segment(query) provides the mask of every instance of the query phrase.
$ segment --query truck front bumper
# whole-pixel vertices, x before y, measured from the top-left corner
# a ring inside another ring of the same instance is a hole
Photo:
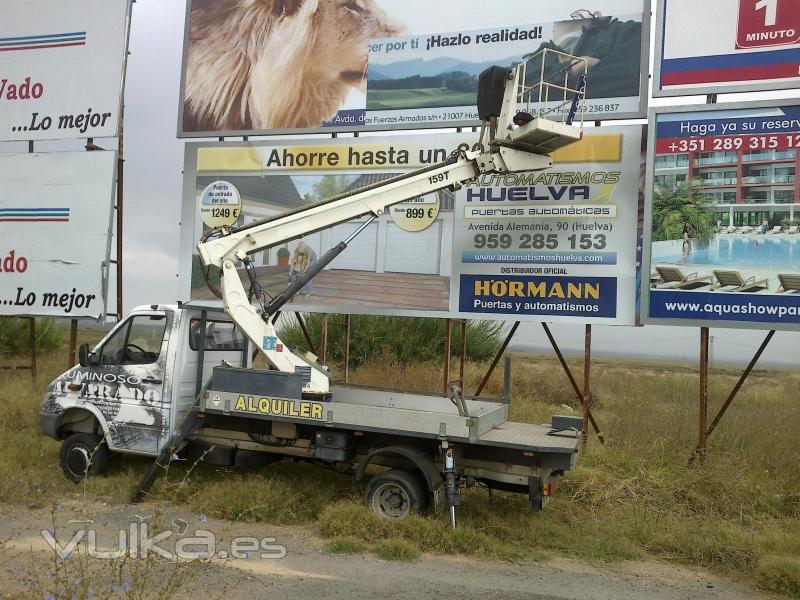
[[[58,441],[58,423],[60,415],[58,414],[46,412],[40,412],[40,425],[42,432]]]

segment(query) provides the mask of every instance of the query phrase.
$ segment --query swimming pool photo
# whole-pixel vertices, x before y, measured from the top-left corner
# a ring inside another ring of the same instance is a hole
[[[743,234],[718,234],[707,241],[691,240],[692,248],[688,255],[683,253],[683,240],[658,241],[652,244],[651,260],[653,264],[662,263],[682,265],[726,266],[750,269],[775,270],[800,270],[800,235],[781,234],[769,235]]]

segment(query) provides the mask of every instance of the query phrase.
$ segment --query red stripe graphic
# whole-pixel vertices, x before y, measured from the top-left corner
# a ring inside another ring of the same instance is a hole
[[[747,67],[666,73],[661,74],[661,86],[722,82],[756,81],[767,79],[783,79],[800,77],[800,64],[796,63],[775,65],[766,65]]]
[[[688,152],[714,152],[744,150],[776,150],[781,151],[800,147],[800,133],[794,132],[779,132],[775,133],[704,136],[690,136],[679,138],[665,138],[656,140],[656,154],[684,154]]]
[[[77,46],[82,46],[86,44],[85,40],[84,41],[76,42],[57,44],[47,44],[32,46],[18,47],[4,48],[0,48],[0,52],[11,51],[17,51],[37,49],[52,48],[60,47]]]

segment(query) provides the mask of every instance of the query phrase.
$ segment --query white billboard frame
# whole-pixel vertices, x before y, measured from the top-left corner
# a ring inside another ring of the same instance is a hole
[[[259,154],[260,149],[295,147],[307,147],[316,152],[332,146],[348,147],[346,138],[312,138],[280,139],[273,138],[264,140],[189,142],[185,144],[180,241],[179,248],[178,297],[181,302],[197,301],[210,302],[207,298],[193,297],[192,274],[196,254],[195,247],[199,234],[197,228],[202,226],[199,215],[198,196],[198,185],[206,185],[211,181],[225,181],[236,176],[252,177],[265,174],[250,167],[227,171],[204,170],[198,174],[198,152],[203,149],[239,149],[239,156],[248,155],[248,165],[257,156],[260,161],[265,160],[267,153]],[[353,302],[342,305],[328,302],[304,300],[287,306],[287,310],[297,311],[416,317],[484,319],[507,321],[525,320],[530,322],[545,320],[565,322],[588,322],[613,326],[634,326],[639,324],[636,314],[638,293],[635,287],[640,270],[631,257],[630,265],[635,270],[632,289],[622,297],[625,287],[620,285],[616,293],[614,303],[621,311],[614,317],[573,316],[488,313],[460,311],[454,300],[452,282],[447,282],[447,307],[440,310],[414,307],[396,308],[381,306],[357,305]],[[455,221],[449,222],[443,213],[439,218],[444,218],[441,235],[438,247],[441,251],[448,248],[449,253],[440,253],[438,257],[440,270],[446,262],[446,270],[437,271],[439,275],[449,278],[458,276],[454,266],[453,228]],[[275,175],[301,176],[338,175],[357,172],[394,173],[411,171],[413,166],[399,167],[394,166],[381,169],[357,169],[303,170],[296,167],[292,170],[276,170]],[[392,143],[420,141],[414,147],[425,148],[441,145],[433,141],[439,136],[427,136],[427,144],[417,135],[400,136],[364,136],[357,139],[358,144],[388,145]],[[634,181],[633,168],[629,169],[632,181],[627,185],[635,185],[637,192],[635,204],[642,210],[639,191],[641,178],[641,164],[637,163]],[[630,250],[633,254],[638,240],[637,215],[633,215],[633,229],[630,235]],[[464,143],[474,144],[476,133],[447,134],[460,137]],[[645,136],[642,132],[638,138],[636,157],[643,157]],[[378,252],[388,256],[385,244],[389,243],[388,236],[376,242]],[[611,135],[622,135],[621,130],[627,128],[642,128],[642,125],[619,125]],[[257,268],[264,266],[274,267],[274,257],[270,257],[270,262],[261,264],[255,259]],[[322,243],[319,248],[315,247],[316,252],[323,252],[329,247]],[[403,273],[433,273],[430,271],[399,271]],[[621,279],[617,270],[607,276]],[[630,317],[623,316],[622,311],[627,305]],[[338,266],[334,261],[331,269],[350,268]],[[365,231],[355,242],[364,237],[372,235]],[[594,128],[593,131],[605,133],[605,128]],[[399,273],[388,268],[383,273]],[[353,224],[348,223],[337,226],[347,228]],[[574,277],[593,277],[590,273]],[[372,272],[372,267],[363,269],[365,273]],[[620,161],[626,156],[630,155],[620,153]],[[198,178],[205,178],[209,181],[198,182]],[[335,234],[345,238],[341,231]],[[624,268],[623,262],[616,269]],[[242,191],[243,203],[246,195]],[[606,277],[598,274],[595,278]],[[338,237],[333,242],[341,241]]]
[[[37,188],[31,177],[16,183],[25,198],[43,206],[37,207],[5,207],[0,210],[0,223],[15,223],[14,227],[61,227],[76,217],[82,221],[72,226],[69,232],[59,236],[48,231],[34,236],[28,231],[19,234],[11,233],[2,237],[2,241],[16,244],[0,258],[0,268],[6,269],[4,261],[14,251],[15,270],[0,274],[4,278],[23,275],[33,268],[44,269],[47,273],[24,277],[22,281],[9,281],[9,285],[16,286],[16,298],[3,297],[0,307],[3,316],[105,319],[107,312],[110,260],[113,231],[117,155],[116,151],[66,152],[1,154],[0,160],[9,159],[23,176],[27,161],[39,175]],[[49,163],[62,169],[60,181],[49,179],[43,163]],[[56,196],[53,185],[72,186],[68,202]],[[42,286],[55,286],[60,278],[69,279],[59,291],[42,291]],[[91,215],[98,230],[86,231],[86,215]],[[67,309],[62,311],[35,310],[42,306]],[[81,188],[80,176],[95,177]],[[83,237],[93,238],[82,247],[75,241]],[[97,253],[82,262],[84,250]],[[44,196],[55,201],[55,207],[39,199]],[[4,312],[9,304],[20,310]],[[38,189],[46,187],[49,194],[36,193]],[[20,270],[22,257],[25,261],[24,270]],[[22,240],[24,244],[20,253],[18,244]],[[75,274],[76,263],[82,270]],[[96,195],[86,197],[90,190]],[[81,276],[80,280],[71,279]]]
[[[55,112],[48,110],[48,114],[43,114],[40,107],[24,106],[25,112],[32,108],[30,120],[19,124],[9,124],[9,131],[0,131],[0,141],[38,141],[87,138],[108,138],[119,137],[122,129],[122,116],[128,52],[130,37],[133,0],[112,0],[120,5],[119,9],[123,14],[121,26],[122,37],[118,57],[119,79],[113,82],[114,92],[113,111],[110,115],[100,112],[88,112],[85,106],[91,107],[91,99],[85,98],[87,92],[82,89],[83,95],[79,98],[70,100],[74,105],[66,115],[60,110]],[[64,91],[57,91],[58,97],[47,106],[57,107],[58,103],[63,102]],[[107,6],[111,0],[81,0],[85,2],[100,2],[102,6]],[[35,74],[31,72],[29,86],[37,84]],[[83,40],[75,45],[84,45],[89,32],[82,32]],[[108,23],[98,23],[96,29],[108,29]],[[82,10],[76,14],[90,15],[91,11]],[[95,126],[91,124],[95,117],[100,117]],[[45,128],[48,118],[50,125]],[[75,11],[75,7],[70,8]]]
[[[709,112],[717,110],[732,112],[745,109],[766,109],[778,106],[800,106],[800,99],[775,99],[744,102],[735,102],[719,104],[697,104],[666,107],[655,107],[650,109],[648,121],[647,168],[645,183],[645,195],[644,226],[642,261],[642,294],[640,300],[642,324],[650,325],[727,328],[731,329],[800,331],[800,324],[781,324],[774,322],[734,321],[714,320],[650,318],[650,285],[645,285],[645,276],[651,269],[653,210],[653,197],[655,181],[655,166],[657,131],[657,116],[662,115]]]
[[[176,131],[176,138],[190,140],[196,138],[286,135],[331,134],[354,132],[389,132],[405,130],[475,127],[481,125],[478,119],[456,119],[431,123],[421,122],[413,122],[396,125],[368,125],[322,126],[301,128],[249,129],[228,129],[193,131],[184,131],[185,94],[188,56],[190,20],[193,0],[187,0],[184,24],[181,70],[178,99],[178,116]],[[630,119],[643,119],[647,117],[650,84],[648,75],[650,71],[649,51],[651,38],[652,8],[652,0],[642,0],[642,35],[640,53],[640,73],[638,110],[616,113],[610,116],[589,113],[585,115],[586,120],[595,120],[612,121]],[[591,86],[591,78],[588,85]]]
[[[702,96],[710,94],[722,94],[790,90],[800,88],[800,81],[792,83],[786,82],[753,82],[737,84],[714,84],[710,87],[706,84],[698,84],[694,86],[671,89],[662,89],[661,85],[662,71],[662,64],[664,56],[666,6],[667,0],[656,0],[655,33],[655,44],[652,93],[652,98],[666,98],[692,96]]]

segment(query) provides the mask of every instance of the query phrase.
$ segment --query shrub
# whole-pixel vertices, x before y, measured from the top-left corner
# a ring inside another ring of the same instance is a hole
[[[14,355],[30,352],[30,337],[29,332],[30,322],[26,319],[0,319],[0,354],[7,355]],[[36,319],[36,343],[38,352],[47,352],[57,349],[63,345],[65,338],[65,329],[56,325],[51,319]]]
[[[382,357],[399,364],[424,363],[443,360],[444,354],[445,321],[441,319],[380,316],[352,315],[350,325],[350,365],[356,367]],[[491,321],[469,321],[467,327],[467,358],[474,360],[486,360],[493,357],[500,345],[502,324]],[[329,316],[328,360],[332,362],[342,362],[344,357],[344,336],[336,335],[335,323],[343,321],[344,316]],[[293,322],[284,327],[280,337],[292,347],[308,348],[308,345],[298,324]],[[305,314],[303,316],[313,342],[319,351],[323,314]],[[459,354],[461,345],[461,325],[454,321],[452,330],[451,351],[453,355]]]
[[[376,547],[375,552],[378,557],[385,560],[408,561],[412,561],[418,558],[420,554],[419,550],[414,546],[405,540],[393,538],[382,543]]]
[[[367,552],[367,546],[362,541],[352,537],[347,537],[345,538],[339,538],[331,540],[325,547],[327,552],[335,554],[361,554]]]

